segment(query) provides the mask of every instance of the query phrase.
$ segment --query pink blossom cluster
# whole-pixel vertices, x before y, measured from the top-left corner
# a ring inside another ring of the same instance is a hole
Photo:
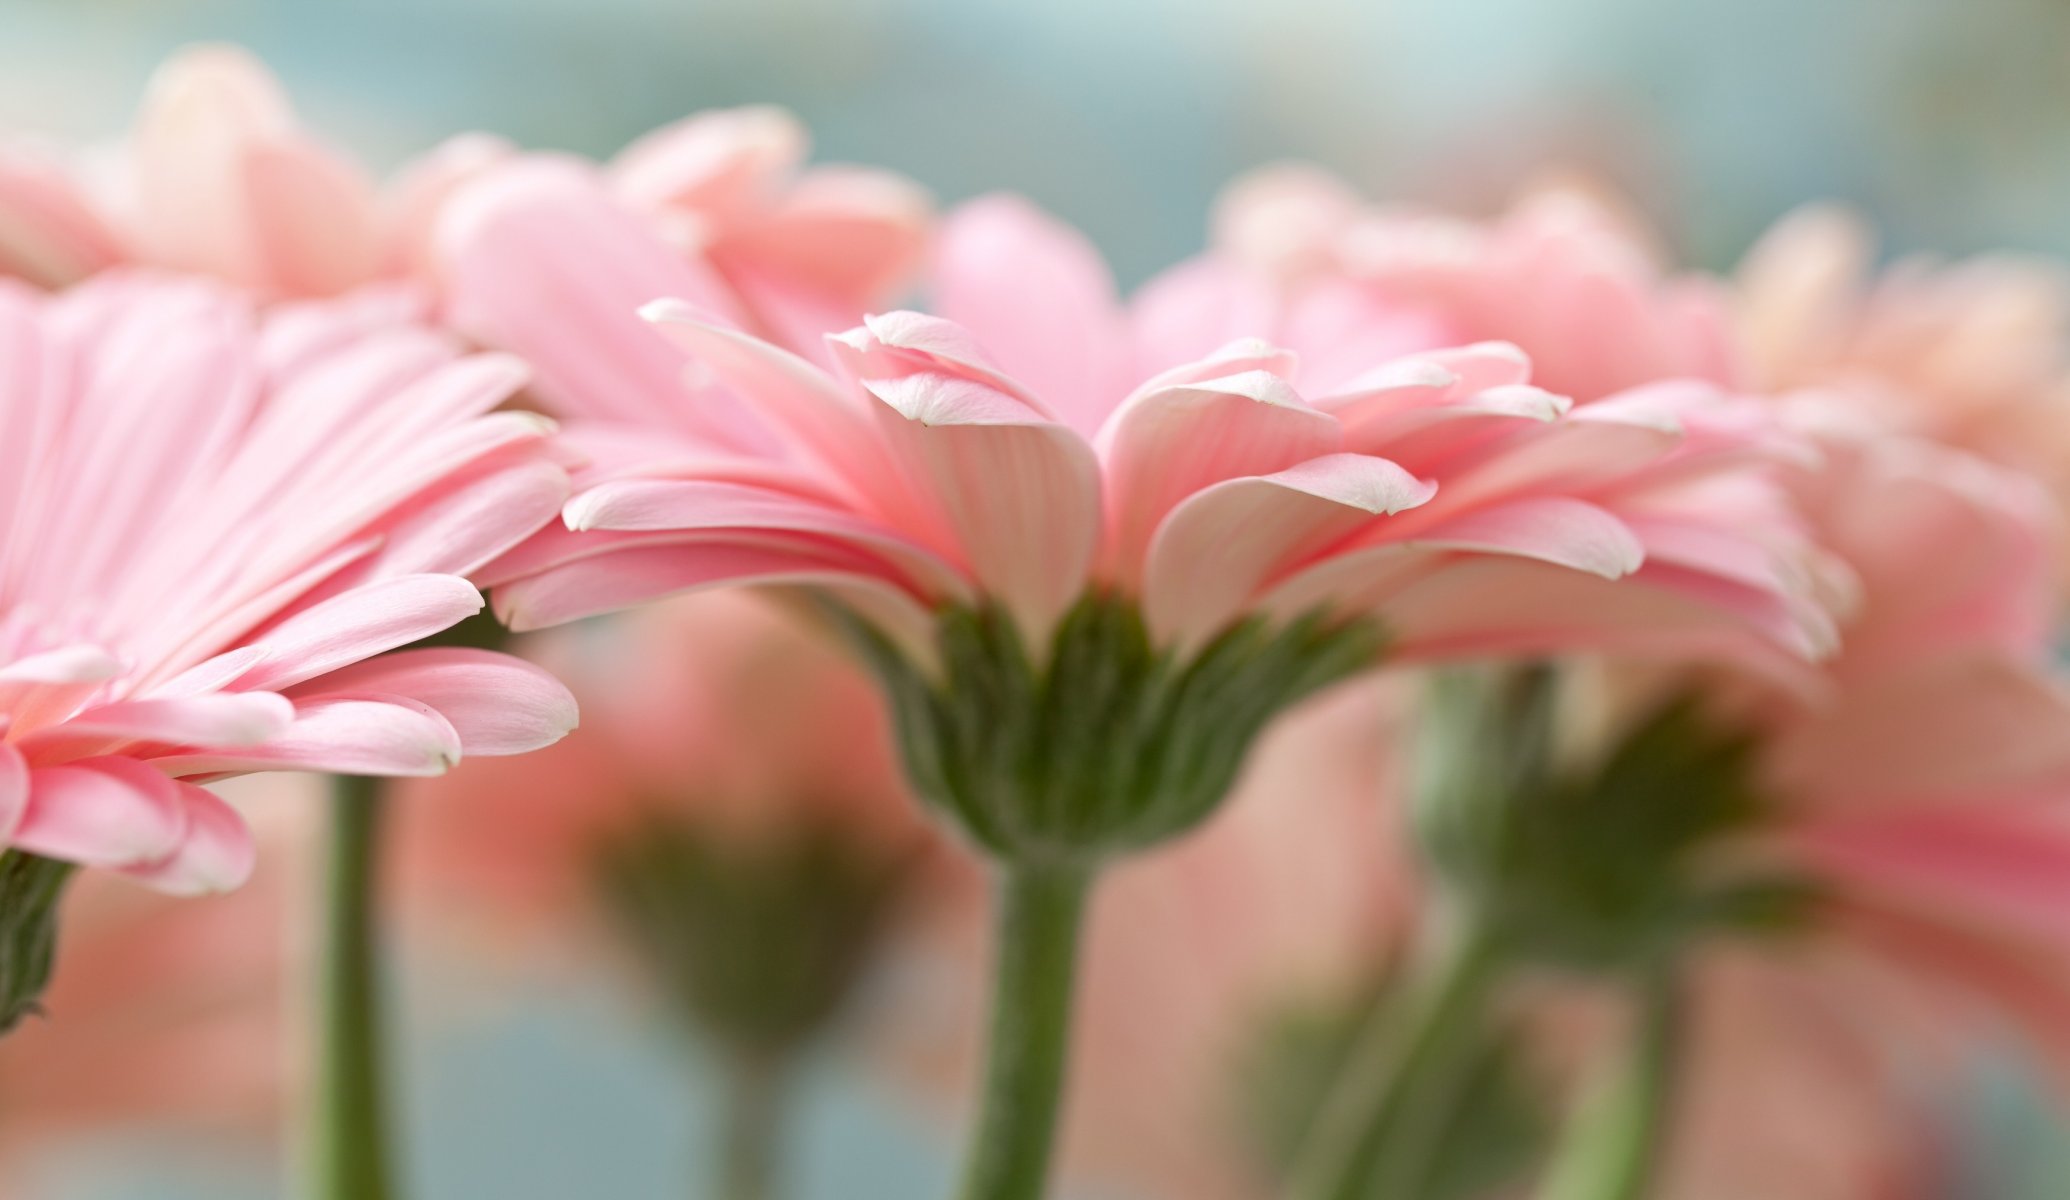
[[[174,893],[235,889],[254,865],[246,818],[208,787],[262,770],[438,776],[463,758],[561,746],[408,788],[406,891],[433,926],[459,908],[550,929],[579,910],[593,836],[653,806],[726,846],[829,832],[913,867],[897,931],[959,982],[913,1001],[878,1032],[893,1075],[961,1080],[969,1049],[939,1036],[941,1012],[973,1028],[974,888],[959,851],[920,822],[894,749],[902,715],[826,637],[830,610],[952,692],[957,669],[945,614],[991,614],[1038,667],[1090,598],[1137,619],[1149,646],[1180,667],[1208,659],[1235,629],[1365,622],[1381,673],[1289,714],[1260,744],[1224,812],[1170,848],[1116,866],[1095,905],[1067,1107],[1064,1161],[1151,1195],[1275,1195],[1270,1165],[1241,1133],[1233,1059],[1248,1033],[1301,1004],[1347,1006],[1407,956],[1432,905],[1429,872],[1406,826],[1420,670],[1464,662],[1560,663],[1562,743],[1576,755],[1610,744],[1663,695],[1694,695],[1706,714],[1748,737],[1763,819],[1720,849],[1811,882],[1819,901],[1785,941],[1704,945],[1661,1196],[1886,1197],[1919,1174],[1920,1077],[2012,1031],[2070,1085],[2070,686],[2055,664],[2070,503],[2070,276],[2035,261],[1905,262],[1879,269],[1859,219],[1820,208],[1785,218],[1730,275],[1675,269],[1629,212],[1576,188],[1546,189],[1484,219],[1379,203],[1311,167],[1267,167],[1223,195],[1206,247],[1126,297],[1085,237],[1027,200],[992,194],[937,214],[918,184],[889,170],[812,164],[800,124],[772,107],[696,114],[599,163],[472,136],[448,143],[384,184],[300,126],[278,84],[242,51],[206,48],[181,56],[119,142],[79,153],[0,148],[0,849],[109,870]],[[167,925],[186,953],[64,1008],[119,1008],[194,966],[220,981],[279,969],[249,939]],[[1536,1052],[1556,1078],[1578,1046],[1609,1037],[1588,997],[1525,989]],[[705,595],[522,643],[525,655],[422,644],[485,607],[515,632],[751,585],[758,598]],[[64,1021],[29,1033],[62,1073]],[[192,1056],[124,1053],[209,1075]]]

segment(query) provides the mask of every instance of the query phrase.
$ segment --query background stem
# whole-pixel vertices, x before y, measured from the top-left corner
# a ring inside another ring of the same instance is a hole
[[[1671,1103],[1682,1016],[1681,992],[1670,968],[1651,971],[1640,989],[1638,1018],[1632,1041],[1611,1074],[1573,1117],[1547,1175],[1544,1200],[1643,1200],[1654,1184]]]
[[[382,802],[382,780],[340,775],[333,782],[332,819],[319,992],[321,1040],[311,1136],[311,1197],[315,1200],[390,1200],[393,1195],[385,1099],[376,895],[377,852]]]
[[[1076,867],[1008,865],[1000,876],[993,1014],[982,1104],[961,1190],[962,1200],[1036,1200],[1043,1195],[1064,1077],[1079,928],[1090,876]]]
[[[726,1200],[771,1200],[779,1194],[779,1175],[787,1101],[786,1091],[791,1064],[786,1052],[739,1050],[725,1056],[725,1086],[722,1141],[719,1156],[721,1174],[718,1196]]]
[[[1346,1069],[1317,1118],[1315,1129],[1296,1166],[1290,1195],[1297,1200],[1422,1200],[1443,1139],[1474,1068],[1488,1002],[1501,965],[1493,940],[1470,922],[1450,937],[1401,1003],[1381,1005],[1358,1040]]]

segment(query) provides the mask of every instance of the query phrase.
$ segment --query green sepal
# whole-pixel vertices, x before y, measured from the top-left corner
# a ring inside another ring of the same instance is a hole
[[[1310,615],[1276,624],[1257,617],[1235,624],[1188,657],[1154,644],[1136,604],[1118,596],[1090,592],[1064,616],[1041,655],[1031,655],[1014,620],[996,605],[944,608],[936,620],[936,665],[918,664],[866,620],[830,601],[826,608],[879,678],[891,706],[909,779],[924,802],[994,857],[1017,863],[1089,863],[1163,842],[1191,828],[1210,814],[1232,787],[1250,746],[1268,722],[1298,701],[1379,662],[1385,642],[1375,621]]]
[[[1450,893],[1519,955],[1587,972],[1636,970],[1677,958],[1690,945],[1717,935],[1773,936],[1799,928],[1820,902],[1813,881],[1739,863],[1726,852],[1773,817],[1773,801],[1758,773],[1759,737],[1716,718],[1694,693],[1675,696],[1645,713],[1593,761],[1562,761],[1554,749],[1555,690],[1549,667],[1451,672],[1434,683],[1427,715],[1417,813],[1419,832]]]
[[[0,851],[0,1035],[12,1031],[23,1019],[40,1013],[40,1000],[51,979],[55,959],[59,900],[74,870],[73,865],[16,850]]]

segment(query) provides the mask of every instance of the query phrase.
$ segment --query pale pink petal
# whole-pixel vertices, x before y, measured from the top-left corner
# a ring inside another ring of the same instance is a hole
[[[957,539],[979,585],[1013,612],[1027,635],[1039,639],[1084,589],[1100,532],[1100,487],[1097,462],[1091,448],[1074,431],[1043,418],[1009,395],[967,378],[925,372],[863,381],[871,394],[881,401],[880,427],[909,475],[924,482]]]
[[[1192,644],[1241,616],[1276,575],[1381,517],[1411,509],[1428,502],[1437,489],[1383,458],[1335,453],[1264,477],[1232,480],[1207,487],[1178,505],[1155,533],[1144,570],[1143,601],[1147,621],[1158,636]]]
[[[382,655],[301,684],[291,693],[298,702],[318,700],[328,696],[377,694],[407,696],[439,712],[457,730],[464,755],[519,755],[551,744],[575,728],[578,719],[574,698],[558,680],[538,667],[512,656],[465,648],[429,648]]]
[[[11,840],[18,849],[52,858],[92,866],[129,867],[159,862],[177,850],[188,829],[186,807],[173,780],[132,758],[87,758],[60,766],[33,768],[29,774],[29,805]]]
[[[1335,418],[1309,407],[1282,378],[1262,370],[1187,385],[1168,387],[1131,397],[1101,432],[1098,443],[1105,475],[1110,573],[1126,587],[1137,581],[1151,537],[1174,507],[1205,487],[1233,478],[1268,475],[1340,450],[1343,434]]]
[[[373,582],[294,615],[255,641],[267,657],[239,682],[244,688],[273,690],[306,680],[441,631],[480,611],[484,604],[478,590],[462,577],[443,575],[414,575]]]
[[[895,510],[910,501],[882,444],[867,406],[815,366],[774,345],[711,322],[680,300],[658,300],[643,307],[640,314],[725,386],[746,400],[792,443],[834,474],[859,499]]]
[[[269,692],[225,692],[176,698],[157,697],[123,701],[88,708],[58,726],[25,740],[44,751],[54,739],[66,742],[79,739],[183,745],[232,746],[257,744],[283,732],[294,719],[294,707],[285,697]]]
[[[1128,333],[1112,278],[1098,252],[1082,235],[1017,197],[1002,194],[983,197],[960,206],[945,220],[937,248],[934,281],[935,312],[969,330],[1006,374],[1023,383],[1086,437],[1099,427],[1127,389]]]
[[[186,812],[187,832],[178,849],[167,860],[123,870],[126,875],[159,891],[174,895],[189,896],[235,891],[249,879],[255,865],[256,847],[243,818],[229,805],[205,788],[183,782],[174,782]]]
[[[572,162],[521,160],[492,170],[460,191],[448,204],[438,233],[439,255],[453,323],[490,343],[524,356],[538,372],[537,389],[560,413],[633,420],[728,441],[739,438],[725,416],[685,386],[683,353],[655,336],[637,314],[642,305],[661,297],[679,297],[723,322],[737,323],[739,314],[724,284],[707,269],[669,249],[638,216],[611,198],[593,175]]]
[[[706,217],[711,227],[740,216],[773,199],[778,183],[809,154],[808,134],[789,112],[773,106],[752,106],[701,113],[643,135],[620,152],[608,168],[613,189],[632,204],[654,210],[680,210]]]
[[[243,166],[254,236],[267,287],[279,295],[331,295],[369,280],[381,269],[383,253],[373,190],[351,163],[307,144],[254,147]]]
[[[31,779],[29,768],[19,751],[10,743],[0,740],[0,845],[8,844],[26,814],[30,799]]]
[[[440,774],[462,757],[461,738],[447,718],[425,703],[398,695],[365,694],[355,697],[324,696],[300,703],[291,728],[262,745],[164,756],[151,761],[162,773],[181,778],[209,777],[259,770],[299,770],[375,776],[415,776]]]
[[[727,277],[738,280],[747,272],[778,280],[823,304],[815,324],[821,334],[849,327],[867,311],[879,309],[910,281],[928,246],[933,204],[926,192],[911,181],[890,172],[857,167],[827,166],[805,171],[766,212],[722,228],[709,251]]]
[[[15,275],[42,287],[63,287],[116,264],[124,255],[119,240],[81,196],[78,183],[63,165],[23,151],[0,148],[0,275]]]
[[[125,670],[124,664],[107,650],[90,644],[77,644],[31,654],[0,666],[0,683],[74,684],[99,682],[117,676]]]
[[[1905,797],[1976,796],[2038,787],[2053,782],[2070,790],[2070,691],[2032,666],[1986,650],[1931,655],[1845,681],[1846,701],[1828,713],[1794,722],[1771,754],[1775,772],[1788,788],[1831,804],[1873,801],[1887,805]]]
[[[718,586],[811,586],[847,596],[858,595],[914,645],[926,646],[932,626],[931,610],[883,567],[825,539],[770,539],[684,542],[675,544],[642,540],[609,550],[609,555],[544,569],[495,589],[493,598],[497,615],[508,627],[521,632],[606,613],[666,596]]]
[[[1637,572],[1645,558],[1643,543],[1617,515],[1591,502],[1564,496],[1543,496],[1490,506],[1423,528],[1406,540],[1414,546],[1531,558],[1614,579]],[[1383,529],[1373,539],[1394,541]]]
[[[902,570],[917,593],[966,603],[972,598],[967,582],[952,564],[887,525],[793,495],[726,482],[659,479],[629,479],[603,483],[579,496],[567,506],[566,520],[570,530],[630,532],[788,530],[847,543]]]

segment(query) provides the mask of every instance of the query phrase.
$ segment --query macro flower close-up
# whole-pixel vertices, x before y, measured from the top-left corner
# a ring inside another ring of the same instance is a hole
[[[0,2],[0,1200],[907,1200],[2061,1200],[2070,1185],[2070,148],[2070,16],[2038,0],[1715,10],[1688,3],[1054,4],[533,5]]]

